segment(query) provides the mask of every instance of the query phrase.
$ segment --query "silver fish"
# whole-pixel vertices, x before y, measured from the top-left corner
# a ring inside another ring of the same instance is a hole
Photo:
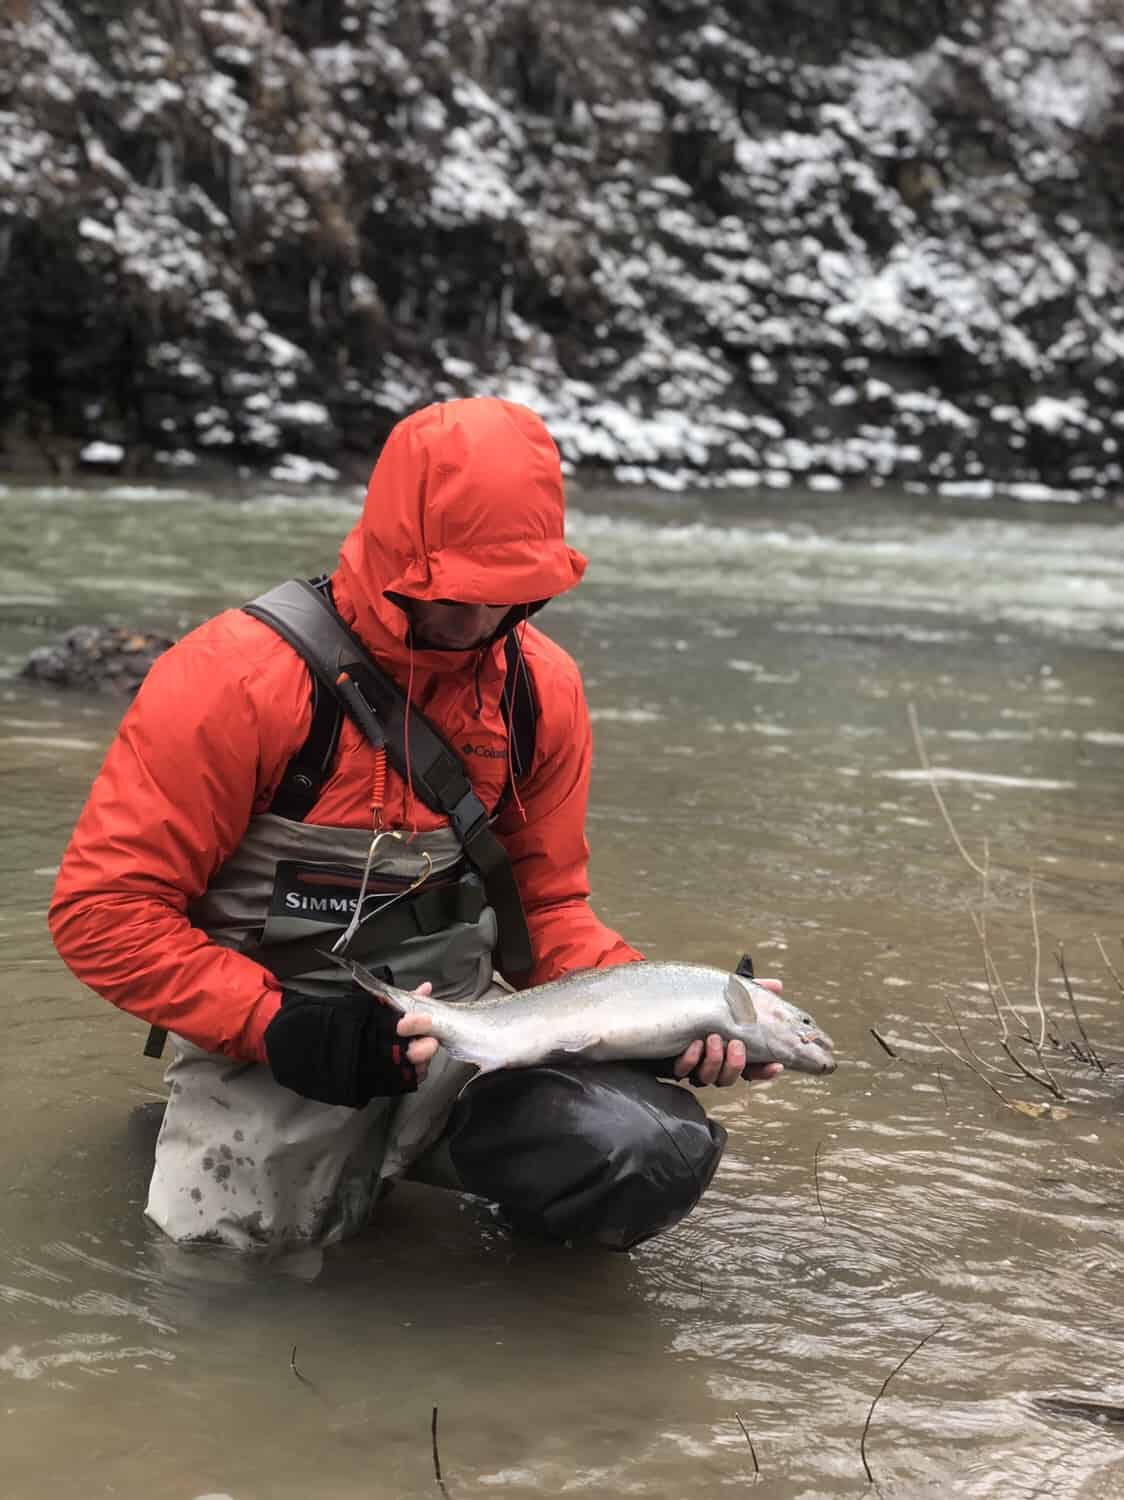
[[[452,1004],[401,990],[379,979],[354,960],[336,958],[360,986],[400,1012],[421,1011],[432,1019],[431,1035],[457,1059],[476,1064],[482,1071],[563,1062],[602,1062],[633,1059],[664,1059],[678,1056],[692,1041],[713,1034],[745,1043],[748,1066],[780,1061],[790,1070],[817,1074],[835,1071],[832,1042],[810,1016],[755,981],[717,968],[678,962],[641,962],[573,972],[558,980],[490,1000]]]

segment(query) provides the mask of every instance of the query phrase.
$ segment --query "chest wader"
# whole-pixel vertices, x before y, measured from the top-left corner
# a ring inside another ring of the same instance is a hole
[[[439,1050],[418,1093],[355,1110],[312,1102],[278,1084],[266,1066],[229,1061],[176,1038],[167,1076],[169,1095],[146,1212],[175,1240],[212,1240],[243,1249],[336,1241],[365,1227],[382,1183],[406,1174],[495,1201],[517,1231],[625,1249],[669,1227],[693,1209],[715,1172],[726,1136],[687,1089],[659,1081],[645,1065],[550,1066],[488,1073],[465,1088],[474,1070]],[[294,621],[324,612],[307,584],[286,584],[249,608],[279,628],[258,606],[291,605],[282,632],[311,663],[318,690],[309,740],[290,765],[271,811],[253,819],[242,842],[189,914],[217,942],[252,953],[284,980],[298,975],[301,988],[339,988],[340,971],[317,956],[351,925],[359,898],[385,902],[378,916],[362,923],[347,950],[373,968],[386,964],[401,988],[432,980],[436,996],[453,1002],[493,993],[492,956],[513,976],[530,951],[509,867],[488,846],[487,818],[463,776],[450,775],[445,745],[410,772],[448,814],[451,826],[405,843],[385,838],[375,850],[367,831],[304,824],[334,754],[339,719],[323,707],[335,690],[327,679],[340,662],[322,658],[319,671]],[[395,704],[388,699],[371,708],[384,689],[350,656],[339,674],[358,689],[351,711],[371,739],[386,732],[387,752],[394,758]],[[515,770],[531,765],[534,704],[512,707],[510,672],[508,702]],[[410,750],[427,736],[410,721]]]
[[[400,691],[369,659],[316,586],[290,581],[246,607],[287,638],[313,671],[313,722],[306,743],[290,762],[269,812],[253,817],[240,844],[189,911],[190,920],[214,941],[252,955],[280,979],[326,995],[348,984],[318,953],[345,934],[362,896],[361,922],[346,951],[375,967],[385,966],[404,989],[429,979],[436,995],[449,1001],[476,999],[493,991],[493,958],[515,979],[531,965],[530,943],[512,870],[459,759],[416,710],[409,711],[410,774],[416,792],[448,817],[450,826],[404,841],[387,837],[373,845],[370,831],[304,823],[333,762],[344,710],[405,774],[406,705]],[[208,1240],[244,1249],[298,1242],[331,1243],[366,1225],[382,1180],[401,1176],[440,1133],[458,1092],[474,1070],[439,1051],[419,1092],[354,1110],[306,1099],[276,1083],[268,1066],[215,1056],[174,1035],[166,1075],[169,1093],[145,1212],[175,1240]],[[511,651],[505,696],[516,774],[531,764],[537,709],[522,659]],[[158,1057],[166,1035],[153,1027],[145,1051]]]

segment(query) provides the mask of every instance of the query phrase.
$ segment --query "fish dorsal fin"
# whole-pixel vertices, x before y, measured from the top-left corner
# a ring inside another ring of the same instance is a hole
[[[725,991],[725,997],[734,1019],[742,1024],[751,1025],[759,1021],[749,982],[735,974],[731,974],[728,979]]]

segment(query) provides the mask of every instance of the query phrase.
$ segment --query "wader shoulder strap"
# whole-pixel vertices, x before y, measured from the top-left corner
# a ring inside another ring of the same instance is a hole
[[[383,746],[400,777],[407,777],[407,718],[408,714],[409,774],[415,791],[430,808],[447,816],[470,862],[480,872],[499,923],[498,955],[500,971],[511,980],[529,971],[533,961],[521,900],[507,853],[490,828],[488,813],[474,792],[460,758],[418,709],[408,704],[400,688],[374,661],[315,585],[294,578],[245,605],[245,611],[277,631],[307,663],[319,685],[339,701],[373,746]]]
[[[313,673],[310,728],[304,743],[289,761],[267,810],[292,821],[303,821],[317,801],[336,754],[343,711],[339,698],[325,689],[318,677]],[[539,709],[533,680],[513,630],[504,639],[506,671],[500,706],[510,736],[512,777],[517,783],[531,773],[536,746]],[[331,596],[326,576],[311,582],[330,604]],[[512,792],[510,782],[502,800]]]

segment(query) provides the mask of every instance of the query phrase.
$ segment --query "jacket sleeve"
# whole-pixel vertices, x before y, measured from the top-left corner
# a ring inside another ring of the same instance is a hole
[[[568,671],[555,671],[549,661],[534,672],[540,705],[533,770],[517,787],[518,801],[511,796],[496,822],[496,832],[508,851],[523,900],[535,962],[524,987],[543,983],[578,968],[607,966],[640,960],[642,955],[598,919],[589,904],[588,850],[585,828],[592,755],[592,731],[578,669],[564,656]]]
[[[261,661],[247,661],[245,640],[224,639],[220,618],[171,649],[155,663],[120,725],[63,857],[48,918],[56,948],[76,976],[114,1004],[145,1021],[170,1029],[207,1050],[246,1060],[264,1061],[264,1030],[280,1003],[275,980],[261,965],[213,942],[189,920],[188,909],[241,839],[264,790],[276,781],[309,724],[307,685],[277,653],[263,648]],[[264,744],[260,718],[265,704],[272,724],[290,724],[293,731]]]

